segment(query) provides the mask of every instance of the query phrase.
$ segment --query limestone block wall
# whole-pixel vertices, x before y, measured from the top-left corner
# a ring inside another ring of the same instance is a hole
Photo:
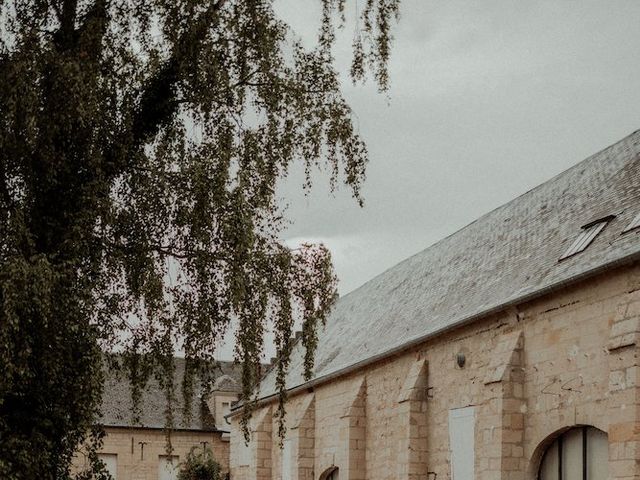
[[[238,400],[238,394],[234,392],[215,391],[209,395],[206,400],[207,405],[214,418],[215,425],[221,430],[228,430],[231,429],[224,416],[230,412],[230,406]]]
[[[618,478],[640,478],[640,386],[640,289],[632,288],[625,301],[618,306],[611,329],[608,347],[609,381],[608,418],[609,422],[610,472]]]
[[[113,428],[108,426],[100,453],[106,454],[117,455],[117,480],[158,480],[160,460],[166,456],[166,438],[164,432],[158,429]],[[171,454],[176,465],[185,460],[188,453],[192,448],[201,448],[205,445],[212,450],[215,458],[222,465],[224,472],[229,470],[229,442],[220,440],[221,433],[190,431],[174,431],[171,436],[173,450]],[[81,452],[76,455],[76,465],[81,468],[85,460]]]
[[[418,358],[411,367],[398,397],[397,415],[398,431],[397,476],[398,480],[417,480],[428,476],[427,453],[427,444],[425,440],[428,430],[426,418],[426,413],[428,394],[428,362],[424,359]]]
[[[312,393],[300,397],[299,403],[297,407],[297,414],[294,421],[289,422],[290,426],[287,436],[289,447],[283,454],[289,456],[286,460],[288,471],[288,477],[292,480],[313,480],[314,476],[315,440],[315,395]]]
[[[313,402],[307,404],[305,438],[313,438],[305,445],[313,447],[313,472],[306,471],[304,478],[319,478],[328,468],[339,467],[339,479],[414,479],[441,480],[451,478],[449,415],[451,409],[473,406],[475,430],[473,463],[476,479],[534,480],[543,451],[561,431],[577,425],[592,425],[609,435],[609,474],[614,479],[640,478],[640,324],[640,269],[639,265],[611,272],[445,333],[409,350],[307,390],[302,395],[291,395],[287,407],[292,418],[297,418],[303,397],[313,395]],[[270,479],[284,478],[276,460],[281,457],[275,428],[270,437],[273,466]],[[232,421],[231,473],[234,480],[245,478],[234,464],[237,421]],[[460,367],[457,356],[462,353],[465,363]],[[258,448],[254,441],[249,448]]]
[[[365,406],[363,400],[366,394],[366,385],[363,377],[356,376],[334,384],[328,384],[326,389],[320,389],[316,391],[315,410],[316,419],[315,440],[315,477],[326,470],[336,465],[340,465],[344,474],[341,478],[347,478],[346,473],[350,466],[355,469],[355,462],[360,461],[360,468],[364,470],[363,460],[364,438],[363,418]]]
[[[277,449],[278,443],[273,443],[272,420],[272,407],[268,406],[255,413],[249,425],[250,442],[247,444],[238,419],[233,420],[230,441],[230,449],[236,453],[230,459],[230,467],[233,479],[244,480],[263,480],[272,478],[273,472],[272,452]]]
[[[484,479],[521,479],[527,467],[523,449],[524,425],[524,401],[523,334],[520,329],[497,337],[485,380],[486,400],[477,420],[479,432],[479,444],[477,448],[478,477]]]

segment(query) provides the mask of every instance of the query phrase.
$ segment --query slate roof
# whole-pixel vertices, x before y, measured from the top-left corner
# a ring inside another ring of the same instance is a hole
[[[114,371],[107,371],[105,380],[103,398],[101,407],[102,415],[100,421],[103,426],[120,427],[151,428],[165,428],[165,412],[167,407],[166,394],[155,379],[151,379],[143,392],[140,404],[141,412],[139,424],[133,421],[131,392],[128,380]],[[183,417],[184,405],[182,393],[182,381],[185,369],[185,361],[181,358],[175,358],[174,388],[176,393],[176,402],[174,406],[174,429],[211,431],[226,430],[223,426],[220,430],[216,426],[213,416],[203,399],[203,393],[199,380],[194,382],[194,393],[191,409],[191,417],[189,421]],[[215,369],[217,383],[219,379],[224,386],[224,391],[233,391],[240,384],[239,379],[240,372],[239,367],[230,362],[219,362]],[[213,389],[217,389],[215,381]]]
[[[324,330],[320,334],[313,382],[375,358],[380,358],[439,333],[505,307],[511,303],[533,298],[554,287],[583,278],[613,264],[640,258],[640,234],[638,230],[620,234],[640,211],[640,129],[619,142],[592,156],[530,191],[487,214],[455,233],[393,267],[338,300]],[[560,262],[559,258],[577,237],[585,224],[611,214],[617,215],[585,251]],[[287,383],[288,389],[304,384],[302,347],[296,346]],[[259,398],[275,394],[275,369],[261,381]]]

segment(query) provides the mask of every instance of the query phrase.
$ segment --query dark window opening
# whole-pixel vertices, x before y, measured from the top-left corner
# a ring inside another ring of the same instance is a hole
[[[570,429],[557,438],[546,450],[542,458],[538,474],[538,480],[606,480],[608,476],[608,438],[606,433],[593,427],[584,426]]]

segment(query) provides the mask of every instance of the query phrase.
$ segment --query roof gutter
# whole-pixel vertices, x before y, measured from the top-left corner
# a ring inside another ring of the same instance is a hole
[[[531,301],[543,296],[620,267],[629,265],[640,261],[640,250],[628,255],[598,266],[567,279],[559,281],[537,290],[520,296],[478,313],[469,316],[428,334],[418,337],[405,343],[328,374],[311,380],[287,390],[289,395],[293,395],[346,375],[364,367],[382,360],[402,353],[428,340],[487,316],[506,310],[519,304]],[[256,404],[257,408],[278,398],[277,393],[259,399]],[[226,417],[232,418],[241,412],[243,404],[234,407]]]
[[[104,429],[113,429],[136,430],[159,431],[165,431],[168,429],[164,427],[148,426],[124,425],[110,424],[99,424]],[[205,434],[220,433],[222,434],[227,433],[231,433],[227,430],[223,430],[213,427],[215,428],[172,428],[171,431],[174,432],[179,432],[200,433]]]

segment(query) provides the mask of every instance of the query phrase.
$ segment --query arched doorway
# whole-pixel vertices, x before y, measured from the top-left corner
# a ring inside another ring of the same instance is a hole
[[[596,428],[588,426],[581,426],[572,428],[562,433],[544,450],[538,473],[537,480],[606,480],[608,476],[608,438],[606,433]]]
[[[339,468],[334,466],[324,471],[322,475],[320,475],[319,480],[338,480],[339,476]]]

